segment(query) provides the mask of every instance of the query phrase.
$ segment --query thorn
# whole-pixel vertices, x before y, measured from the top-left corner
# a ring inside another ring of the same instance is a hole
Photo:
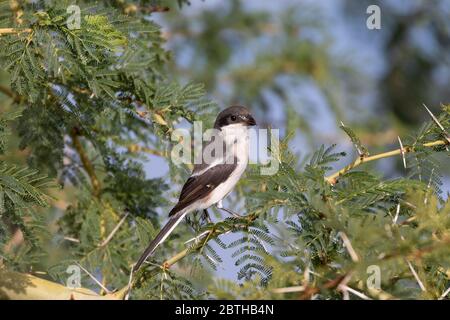
[[[398,139],[401,149],[400,149],[402,157],[403,163],[405,169],[407,168],[406,163],[405,153],[403,145],[401,140],[399,136],[398,135]]]
[[[399,216],[400,210],[400,203],[398,203],[396,210],[396,212],[395,216],[393,220],[393,224],[396,224]]]
[[[136,264],[133,264],[130,271],[129,278],[127,286],[127,291],[124,297],[124,300],[129,300],[129,299],[131,292],[133,282],[133,278],[135,270],[134,271],[135,265]]]
[[[450,292],[450,286],[440,297],[438,300],[443,300]]]
[[[63,239],[68,241],[73,242],[80,243],[80,240],[75,238],[65,236]]]
[[[112,293],[100,282],[88,271],[82,266],[77,262],[74,262],[93,280],[96,284],[97,284],[108,294]]]
[[[428,201],[428,190],[430,189],[432,181],[434,170],[434,168],[432,168],[432,169],[429,180],[427,187],[427,189],[426,196],[424,200],[424,204],[426,205]]]
[[[352,288],[347,286],[348,285],[339,285],[339,289],[343,291],[347,291],[352,293],[360,298],[364,300],[372,300],[371,298],[364,294],[359,291],[356,290]]]
[[[98,247],[103,247],[107,245],[121,226],[125,221],[128,216],[131,213],[127,212],[126,213],[121,219],[119,222],[114,228],[104,241],[100,244],[99,243]]]
[[[419,286],[422,291],[425,292],[427,291],[424,285],[420,279],[417,273],[412,265],[410,261],[407,261],[407,263],[411,271]]]
[[[205,235],[211,232],[211,230],[207,230],[205,231],[199,235],[184,242],[184,244],[186,244],[190,242],[195,241],[195,243],[199,243],[197,242]]]
[[[424,107],[427,111],[431,117],[432,119],[441,130],[443,132],[444,136],[448,143],[450,143],[450,136],[443,126],[442,125],[434,115],[424,103],[423,105]],[[448,147],[447,150],[448,152]]]
[[[427,106],[424,103],[423,105],[424,107],[427,111],[433,120],[438,126],[440,129],[446,133],[444,128],[437,119]]]
[[[339,232],[339,234],[341,238],[343,241],[343,243],[347,250],[353,262],[357,262],[360,260],[349,239],[345,233],[343,232]]]
[[[210,255],[206,254],[206,257],[215,265],[217,265],[217,261],[214,260]]]

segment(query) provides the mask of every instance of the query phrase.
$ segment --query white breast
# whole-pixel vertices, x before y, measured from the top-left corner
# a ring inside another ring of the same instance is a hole
[[[230,193],[241,177],[247,167],[249,156],[249,136],[247,127],[243,126],[235,127],[229,126],[222,129],[224,135],[224,139],[228,148],[226,152],[227,157],[237,158],[237,167],[226,181],[215,188],[211,193],[210,197],[202,205],[200,209],[205,209],[217,203]]]

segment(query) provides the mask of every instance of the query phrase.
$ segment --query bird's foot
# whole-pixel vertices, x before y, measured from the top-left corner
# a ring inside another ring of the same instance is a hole
[[[206,208],[205,210],[204,208],[202,215],[202,219],[203,219],[209,223],[212,223],[212,221],[210,217],[209,213]]]

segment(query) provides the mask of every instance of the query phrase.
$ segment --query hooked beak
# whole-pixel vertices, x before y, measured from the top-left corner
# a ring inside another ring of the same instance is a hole
[[[245,122],[247,126],[255,126],[256,124],[256,122],[252,116],[252,115],[248,114],[250,115],[247,115],[243,117]]]

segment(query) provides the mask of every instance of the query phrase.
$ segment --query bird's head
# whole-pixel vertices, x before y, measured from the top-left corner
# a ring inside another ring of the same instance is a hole
[[[238,127],[239,125],[247,127],[248,126],[255,126],[256,122],[250,113],[248,109],[242,106],[231,106],[220,112],[217,117],[214,126],[214,128],[218,129],[222,129],[224,127],[233,125]]]

